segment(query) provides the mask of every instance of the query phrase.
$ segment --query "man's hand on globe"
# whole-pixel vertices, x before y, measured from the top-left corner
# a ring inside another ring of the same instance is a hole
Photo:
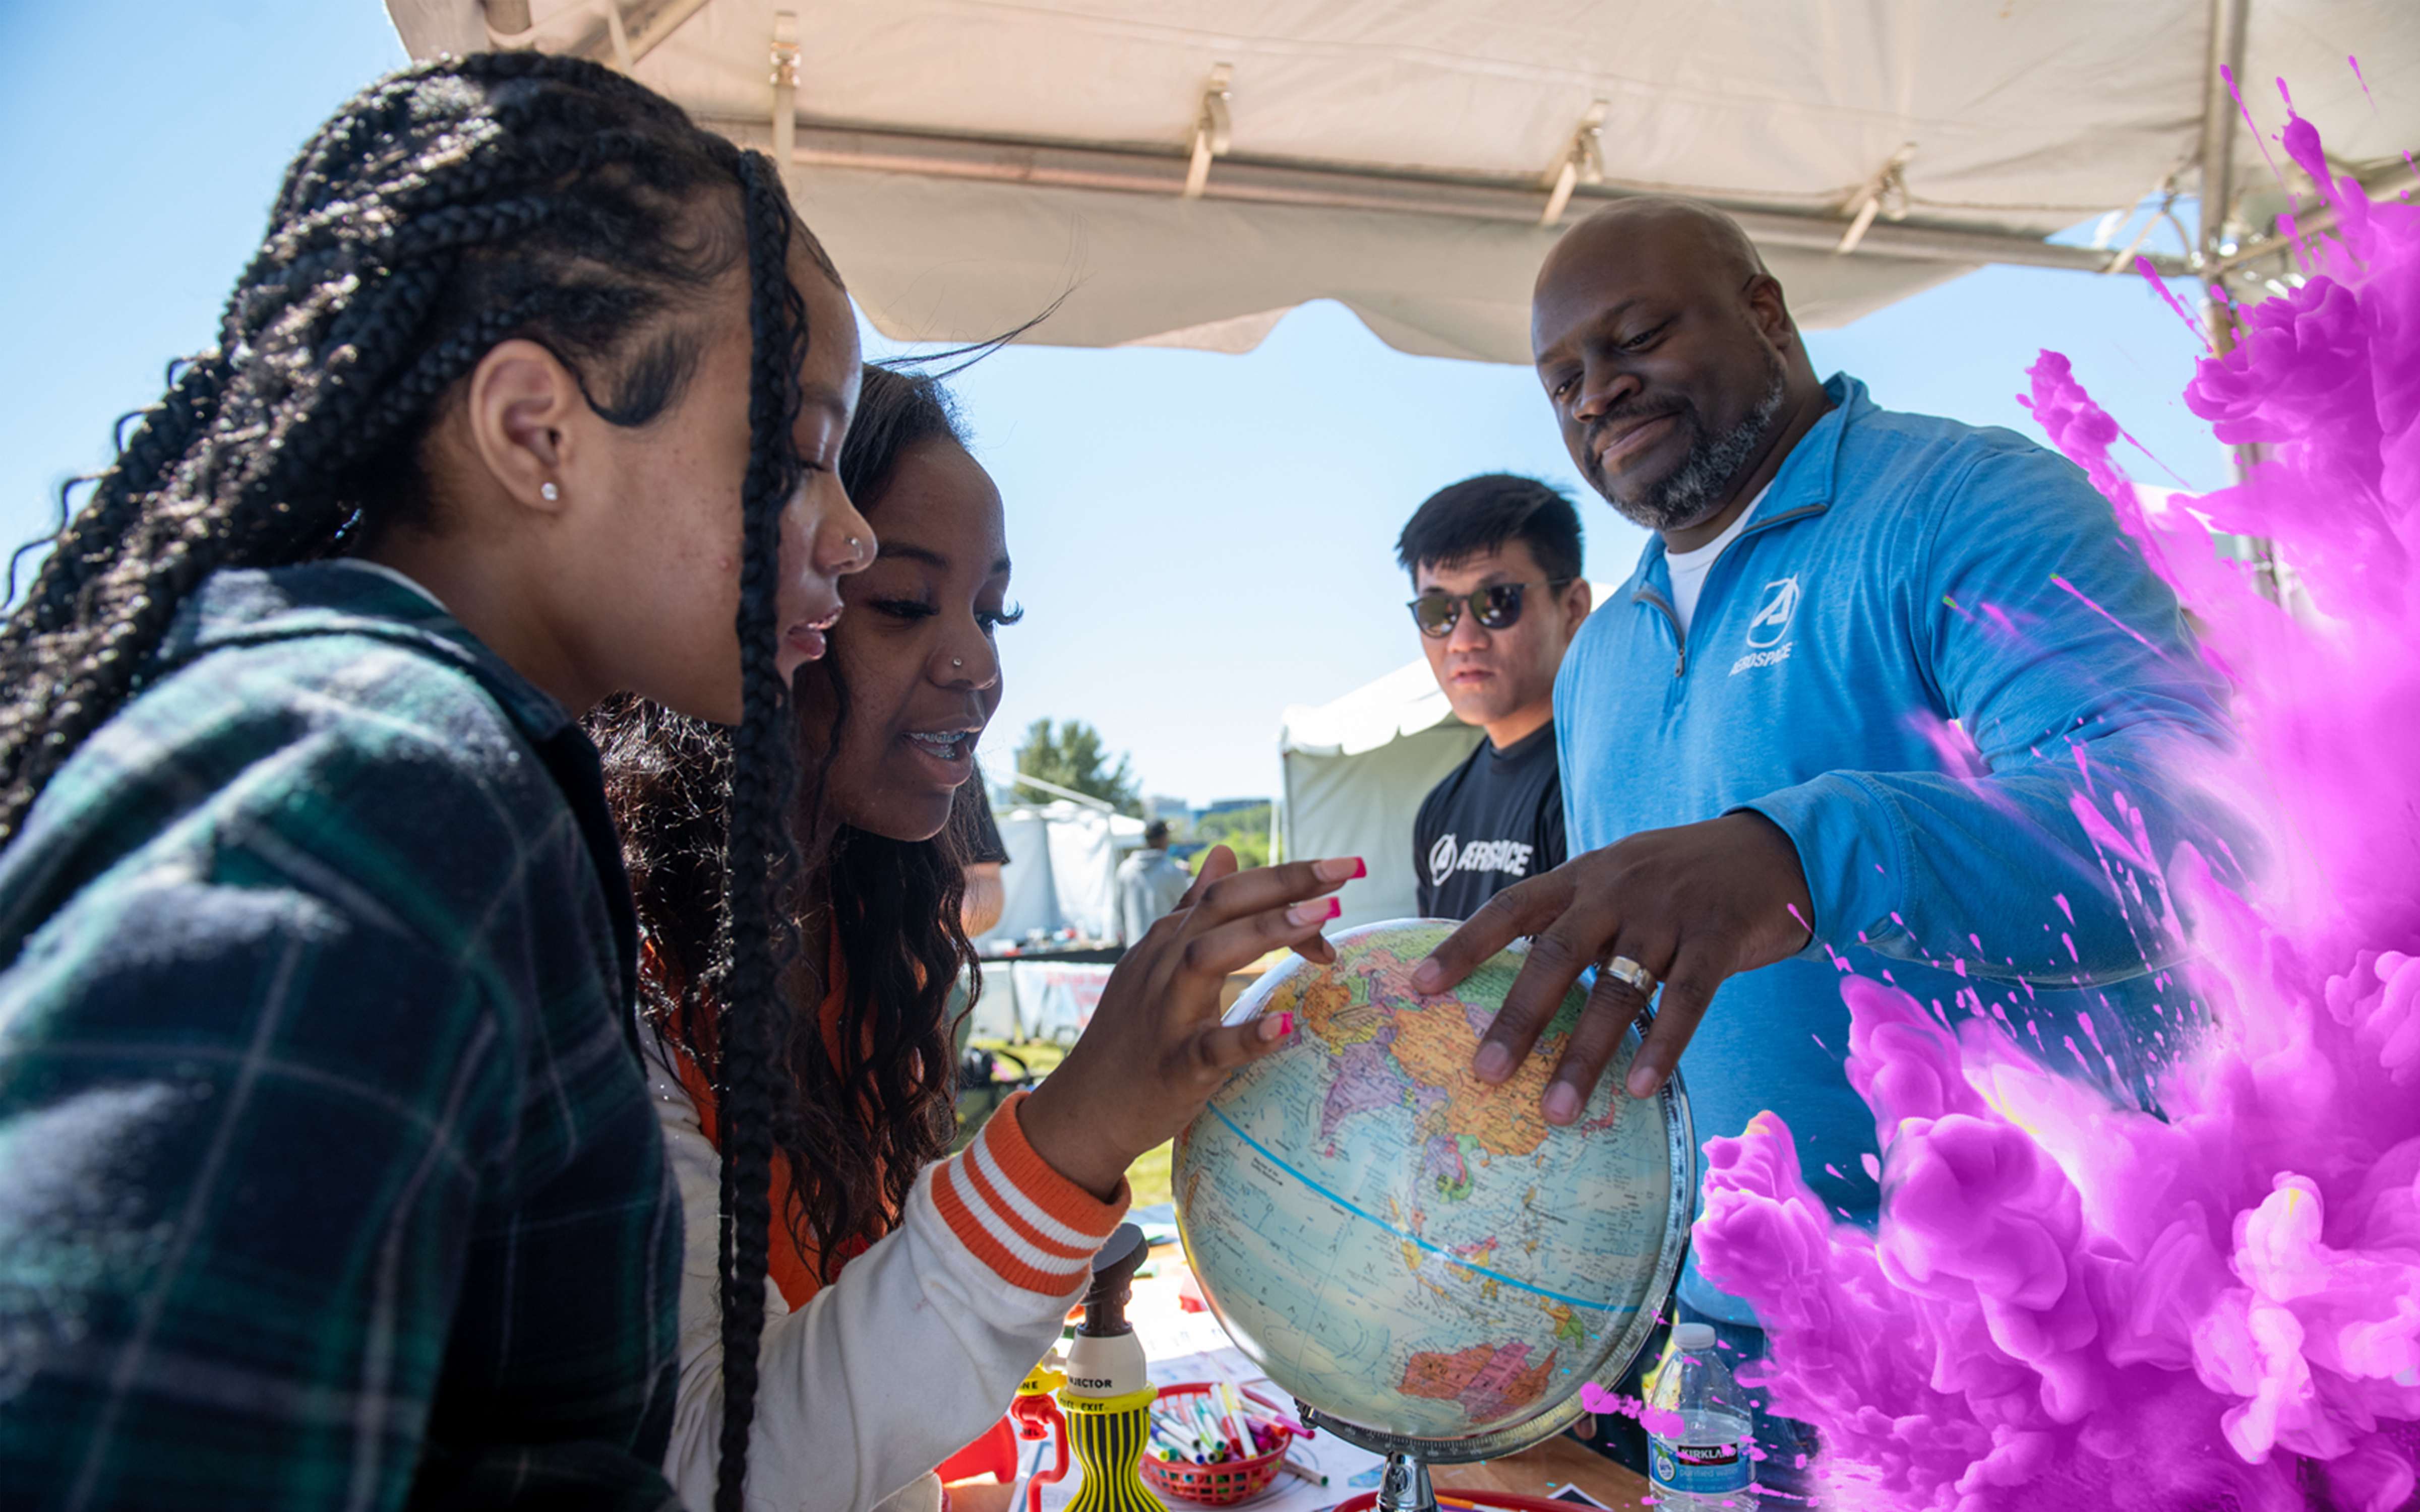
[[[1292,1028],[1291,1014],[1221,1026],[1220,996],[1226,978],[1275,949],[1291,948],[1315,960],[1334,959],[1319,930],[1340,911],[1328,895],[1367,870],[1358,858],[1323,859],[1238,872],[1233,851],[1220,845],[1211,850],[1177,908],[1153,925],[1122,957],[1082,1037],[1019,1110],[1019,1123],[1034,1151],[1061,1174],[1106,1200],[1115,1193],[1132,1161],[1187,1128],[1233,1071],[1275,1048]]]
[[[1518,937],[1532,938],[1528,959],[1473,1058],[1473,1072],[1483,1081],[1501,1084],[1520,1065],[1584,969],[1600,966],[1597,981],[1543,1099],[1543,1113],[1551,1123],[1576,1119],[1646,998],[1645,992],[1601,967],[1625,958],[1664,987],[1652,1026],[1627,1075],[1626,1089],[1636,1098],[1652,1097],[1669,1076],[1723,980],[1792,956],[1810,939],[1811,900],[1799,857],[1788,834],[1760,813],[1743,811],[1691,825],[1638,833],[1498,893],[1417,967],[1410,984],[1420,993],[1443,992]]]

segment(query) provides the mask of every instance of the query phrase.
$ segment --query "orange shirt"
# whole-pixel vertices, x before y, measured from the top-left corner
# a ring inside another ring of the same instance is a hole
[[[779,1148],[772,1151],[768,1190],[771,1211],[768,1270],[793,1312],[804,1306],[824,1286],[814,1247],[794,1238],[786,1217],[795,1184],[790,1161]],[[706,1139],[720,1149],[713,1088],[704,1071],[686,1054],[675,1049],[671,1057],[681,1082],[696,1105],[700,1128]],[[845,977],[837,949],[830,960],[829,989],[817,1011],[829,1052],[838,1062],[840,1021],[845,1009]],[[840,1258],[843,1266],[869,1246],[861,1236],[847,1242]],[[896,1224],[896,1212],[885,1213],[885,1229]]]

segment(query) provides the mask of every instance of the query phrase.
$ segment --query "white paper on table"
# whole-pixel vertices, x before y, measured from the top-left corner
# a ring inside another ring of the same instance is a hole
[[[1220,1352],[1243,1359],[1212,1316],[1206,1312],[1189,1313],[1171,1307],[1143,1319],[1131,1319],[1147,1359],[1154,1361]],[[1160,1379],[1155,1366],[1154,1380]],[[1205,1379],[1174,1377],[1170,1379]]]

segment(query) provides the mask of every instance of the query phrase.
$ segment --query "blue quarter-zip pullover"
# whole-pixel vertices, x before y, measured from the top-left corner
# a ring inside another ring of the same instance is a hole
[[[1652,537],[1633,576],[1584,625],[1560,668],[1555,709],[1572,854],[1605,847],[1633,833],[1753,809],[1795,842],[1814,905],[1813,944],[1801,955],[1723,984],[1681,1064],[1699,1139],[1738,1134],[1759,1109],[1776,1111],[1793,1131],[1810,1186],[1841,1214],[1870,1222],[1879,1190],[1864,1165],[1877,1151],[1872,1118],[1846,1081],[1841,969],[1890,979],[1959,1022],[1976,1011],[2008,1020],[2026,1048],[2140,1101],[2147,1072],[2175,1046],[2185,993],[2158,970],[2177,943],[2156,926],[2164,894],[2110,847],[2093,845],[2071,805],[2081,795],[2126,834],[2139,812],[2155,863],[2190,841],[2225,872],[2233,864],[2215,809],[2190,795],[2178,756],[2229,748],[2221,684],[2198,657],[2172,594],[2151,572],[2079,469],[2012,432],[1882,409],[1843,374],[1825,384],[1833,407],[1795,446],[1740,533],[1710,568],[1685,638],[1672,612],[1663,541]],[[1682,1295],[1700,1310],[1743,1323],[1753,1317],[1691,1269]]]

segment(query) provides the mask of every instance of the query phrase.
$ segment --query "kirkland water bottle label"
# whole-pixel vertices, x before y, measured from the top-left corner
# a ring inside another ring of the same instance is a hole
[[[1653,1439],[1651,1443],[1651,1474],[1654,1489],[1690,1495],[1720,1494],[1748,1489],[1751,1479],[1751,1463],[1739,1441],[1707,1444],[1672,1443]]]

